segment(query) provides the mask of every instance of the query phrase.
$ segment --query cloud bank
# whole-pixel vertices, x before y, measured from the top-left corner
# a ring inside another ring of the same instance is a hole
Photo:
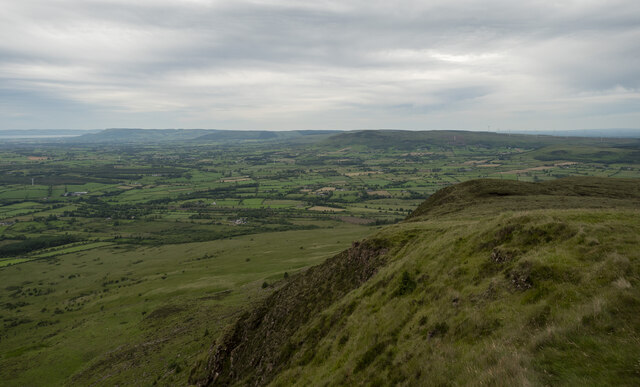
[[[375,128],[427,129],[567,129],[609,127],[638,127],[640,115],[640,2],[632,0],[489,1],[384,1],[200,0],[109,0],[31,0],[0,3],[0,129],[42,128],[165,127],[243,129],[342,129]]]

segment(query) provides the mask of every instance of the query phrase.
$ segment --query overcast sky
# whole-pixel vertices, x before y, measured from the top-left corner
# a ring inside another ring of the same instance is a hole
[[[503,130],[537,130],[640,127],[640,0],[484,0],[480,1],[436,0],[409,1],[345,0],[338,1],[244,0],[0,0],[0,129],[53,128],[84,129],[114,127],[256,129],[360,129],[365,128]]]

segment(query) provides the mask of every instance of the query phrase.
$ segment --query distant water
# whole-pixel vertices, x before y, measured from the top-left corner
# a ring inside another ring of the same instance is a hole
[[[79,134],[75,135],[0,135],[0,139],[28,139],[47,138],[54,138],[73,137],[77,137],[81,135],[82,134]]]

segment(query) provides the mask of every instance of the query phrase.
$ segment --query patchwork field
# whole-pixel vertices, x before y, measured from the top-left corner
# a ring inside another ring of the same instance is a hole
[[[0,378],[4,385],[117,385],[135,380],[143,384],[185,385],[191,369],[234,320],[295,274],[338,253],[385,224],[395,224],[412,213],[429,195],[446,186],[477,178],[543,182],[571,176],[640,178],[639,140],[578,138],[571,141],[552,137],[495,135],[466,132],[391,132],[379,131],[316,135],[279,141],[180,141],[173,143],[126,141],[97,145],[92,142],[0,144]]]

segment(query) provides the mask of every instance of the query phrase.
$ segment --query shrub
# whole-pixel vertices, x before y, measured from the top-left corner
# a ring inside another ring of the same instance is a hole
[[[410,274],[406,271],[404,271],[400,280],[400,285],[396,292],[396,296],[401,296],[407,294],[408,294],[414,291],[417,285],[415,281],[411,278]]]
[[[445,322],[438,322],[440,323],[436,323],[428,333],[428,337],[430,338],[440,336],[442,336],[447,333],[449,328],[447,323]]]
[[[359,372],[365,369],[385,350],[389,343],[387,342],[379,342],[366,351],[360,359],[357,364],[354,371]]]

